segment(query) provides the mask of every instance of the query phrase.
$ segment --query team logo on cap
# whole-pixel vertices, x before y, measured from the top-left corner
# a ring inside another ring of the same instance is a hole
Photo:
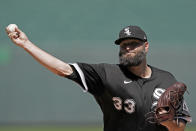
[[[129,36],[131,35],[131,33],[129,29],[129,27],[128,27],[123,30],[126,32],[123,32]]]

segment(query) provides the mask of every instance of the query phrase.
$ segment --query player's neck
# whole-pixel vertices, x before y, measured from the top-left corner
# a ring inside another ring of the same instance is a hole
[[[134,66],[128,67],[129,71],[130,71],[137,76],[141,77],[142,78],[150,78],[152,73],[151,69],[147,64],[146,60],[144,60],[140,65],[136,66]]]

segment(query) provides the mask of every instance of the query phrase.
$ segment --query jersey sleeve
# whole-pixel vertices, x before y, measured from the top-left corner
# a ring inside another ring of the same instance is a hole
[[[104,84],[103,83],[105,79],[105,77],[104,64],[94,64],[78,63],[74,63],[69,65],[73,68],[73,73],[69,76],[67,76],[67,78],[72,80],[79,84],[83,89],[84,91],[85,92],[89,91],[88,92],[94,95],[99,95],[103,92],[104,88]]]
[[[180,106],[176,112],[175,120],[176,119],[180,119],[186,122],[192,122],[192,119],[187,105],[185,101],[186,100],[183,100]]]

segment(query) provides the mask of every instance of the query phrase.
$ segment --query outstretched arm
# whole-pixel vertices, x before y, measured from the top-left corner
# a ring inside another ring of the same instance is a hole
[[[11,39],[13,43],[22,48],[26,51],[36,60],[42,65],[55,74],[56,74],[60,76],[66,76],[72,74],[73,71],[69,64],[66,63],[58,59],[44,51],[32,43],[25,34],[25,33],[20,30],[21,29],[15,28],[16,29],[12,32],[11,33],[7,26],[6,31],[7,33],[9,38]]]

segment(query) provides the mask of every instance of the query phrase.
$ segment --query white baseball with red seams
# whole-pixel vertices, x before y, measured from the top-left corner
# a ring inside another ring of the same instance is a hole
[[[10,24],[7,26],[7,30],[10,32],[15,32],[15,29],[19,27],[15,24]]]

